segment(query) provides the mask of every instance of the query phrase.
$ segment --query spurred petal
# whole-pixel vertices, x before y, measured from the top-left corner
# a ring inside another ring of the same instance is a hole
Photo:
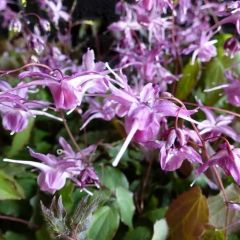
[[[138,127],[139,127],[137,122],[132,125],[132,128],[128,134],[127,138],[125,139],[124,143],[121,148],[113,162],[112,164],[115,168],[117,166],[120,160],[125,152],[133,137],[138,129]]]
[[[29,165],[30,166],[35,167],[43,171],[47,171],[52,169],[51,167],[45,164],[37,162],[31,161],[17,160],[9,159],[5,158],[4,160],[3,158],[3,161],[13,163],[17,163],[25,165]]]

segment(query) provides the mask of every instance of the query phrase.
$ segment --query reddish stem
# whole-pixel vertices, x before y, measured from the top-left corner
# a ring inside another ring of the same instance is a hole
[[[28,226],[29,228],[33,228],[36,229],[40,227],[36,225],[27,221],[16,217],[10,216],[0,215],[0,219],[10,221],[21,223]]]

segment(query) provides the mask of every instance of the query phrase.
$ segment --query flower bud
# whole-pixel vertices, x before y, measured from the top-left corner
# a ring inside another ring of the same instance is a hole
[[[45,46],[44,42],[42,38],[36,35],[32,35],[30,38],[29,44],[30,48],[31,48],[35,51],[37,55],[40,55],[44,50]]]
[[[226,55],[230,55],[228,56],[233,57],[236,53],[237,52],[239,51],[239,44],[238,40],[234,37],[230,37],[232,38],[227,39],[224,44],[224,48],[226,52]]]
[[[41,19],[40,22],[40,24],[44,31],[48,32],[52,29],[51,28],[50,22],[44,19]]]
[[[19,19],[14,19],[10,22],[9,27],[9,31],[11,31],[15,33],[21,32],[22,28],[22,24]]]

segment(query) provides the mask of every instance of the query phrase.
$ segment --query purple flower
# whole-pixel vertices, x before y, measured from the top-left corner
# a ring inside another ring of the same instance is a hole
[[[23,130],[27,127],[28,123],[29,115],[26,111],[18,110],[13,110],[9,109],[11,110],[5,112],[2,117],[2,121],[3,127],[7,130],[11,131],[12,133],[19,132]]]
[[[193,149],[192,147],[187,145],[187,142],[188,138],[185,134],[181,129],[172,129],[169,134],[167,140],[160,148],[160,164],[162,169],[168,171],[173,171],[181,167],[183,160],[187,160],[192,163],[202,163],[202,160],[200,154]]]
[[[89,49],[88,49],[86,53],[82,56],[82,70],[85,71],[93,71],[100,72],[104,70],[105,66],[106,65],[102,62],[99,62],[95,63],[95,55],[93,50]]]
[[[159,9],[165,13],[166,13],[168,7],[169,9],[169,6],[172,10],[173,4],[171,0],[141,0],[139,1],[144,8],[148,11],[152,10],[153,7]]]
[[[16,132],[19,132],[23,130],[27,127],[29,119],[38,115],[43,115],[57,120],[62,121],[62,119],[41,110],[36,109],[46,109],[49,107],[49,103],[44,101],[31,100],[31,101],[27,99],[28,92],[28,88],[22,86],[25,85],[21,83],[14,88],[13,88],[6,82],[0,80],[0,107],[1,105],[0,112],[2,119],[3,127],[8,130],[10,130],[12,134]]]
[[[237,39],[238,38],[232,37],[228,39],[227,39],[224,44],[224,48],[225,50],[227,55],[228,55],[232,58],[234,57],[236,53],[240,50],[239,43]]]
[[[229,126],[232,122],[235,116],[229,115],[223,116],[225,115],[215,116],[215,114],[210,110],[206,108],[208,107],[201,107],[202,111],[206,114],[207,119],[201,122],[198,126],[199,130],[200,130],[200,134],[205,136],[205,138],[211,138],[218,137],[222,134],[232,138],[232,139],[236,141],[240,141],[240,136],[236,132],[236,131]]]
[[[125,117],[125,129],[128,134],[126,139],[123,145],[115,159],[113,163],[113,167],[117,165],[131,140],[134,140],[139,143],[144,144],[144,142],[155,141],[160,129],[160,124],[161,118],[168,117],[178,117],[192,122],[199,123],[191,119],[190,115],[197,111],[193,110],[190,111],[183,107],[179,107],[174,103],[168,100],[160,99],[158,90],[150,83],[147,83],[142,89],[139,94],[134,93],[134,91],[130,87],[123,89],[119,89],[109,85],[112,92],[111,96],[109,98],[119,104],[122,111],[121,117]]]
[[[20,20],[17,18],[15,18],[11,20],[9,26],[9,30],[15,32],[21,32],[22,28],[22,24]]]
[[[240,18],[239,3],[238,3],[234,5],[233,4],[233,8],[231,12],[230,13],[228,9],[227,12],[228,15],[230,15],[224,18],[220,21],[219,21],[218,25],[229,24],[227,23],[232,23],[236,25],[236,29],[239,35],[240,33]]]
[[[208,161],[204,163],[201,167],[197,169],[196,174],[200,174],[207,170],[210,166],[217,165],[221,167],[224,171],[226,175],[228,175],[232,176],[235,181],[239,184],[240,184],[240,149],[238,148],[234,148],[228,144],[224,144],[219,151],[212,155]]]
[[[41,36],[38,35],[40,34],[31,34],[31,35],[27,37],[28,44],[31,49],[34,50],[37,55],[41,55],[45,48],[45,43],[46,39],[45,41]]]
[[[184,23],[185,22],[187,17],[187,13],[188,9],[190,9],[192,6],[191,0],[179,0],[179,9],[178,16],[179,18],[181,23]]]
[[[140,2],[144,8],[148,11],[152,10],[154,4],[154,0],[141,0]]]
[[[5,9],[7,6],[7,1],[5,0],[1,0],[0,3],[0,11],[6,10]]]
[[[62,20],[67,21],[70,19],[70,15],[66,12],[63,10],[62,1],[63,0],[59,0],[53,1],[46,0],[45,3],[48,9],[49,9],[49,13],[50,19],[55,23],[53,24],[58,25],[60,19],[64,19]]]
[[[102,104],[94,99],[90,99],[90,97],[88,100],[89,106],[87,111],[82,115],[84,123],[81,128],[82,129],[86,127],[92,120],[98,118],[102,119],[106,121],[110,121],[111,120],[115,117],[116,113],[116,103],[115,105],[112,101],[106,100],[104,100]]]
[[[200,40],[198,44],[192,44],[182,52],[185,54],[188,54],[193,51],[192,58],[192,63],[193,65],[197,58],[202,62],[207,62],[211,60],[211,58],[215,57],[217,55],[217,51],[215,46],[213,45],[218,41],[216,40],[210,40],[211,35],[209,34],[207,35],[204,31],[201,35]]]
[[[62,83],[57,84],[53,84],[49,85],[49,88],[53,97],[54,102],[57,109],[75,109],[78,104],[77,90],[71,85],[70,85],[68,81],[64,81],[64,80],[60,82]]]
[[[54,101],[55,105],[57,109],[72,110],[81,104],[83,98],[85,93],[90,89],[94,92],[94,89],[105,89],[106,87],[105,76],[106,74],[97,73],[93,73],[89,72],[80,74],[74,74],[71,76],[66,76],[59,72],[60,71],[55,71],[54,74],[48,74],[38,71],[35,72],[31,71],[26,71],[19,75],[20,79],[28,77],[31,78],[38,78],[38,81],[33,81],[28,84],[33,86],[36,85],[48,86],[52,94]]]
[[[60,156],[56,156],[51,154],[44,155],[44,154],[34,152],[32,149],[29,149],[31,156],[41,161],[41,163],[32,161],[23,161],[19,160],[3,159],[7,162],[18,163],[23,164],[35,167],[41,171],[38,177],[38,183],[42,191],[48,192],[52,194],[64,187],[65,183],[67,179],[71,179],[78,187],[83,188],[89,184],[95,184],[98,188],[99,180],[94,170],[90,165],[87,159],[94,150],[95,152],[96,146],[93,145],[79,152],[74,152],[70,145],[62,138],[60,138],[59,142],[63,149],[61,150],[62,154]]]
[[[234,75],[233,71],[225,71],[225,77],[228,79],[229,83],[221,86],[224,88],[224,91],[227,96],[228,102],[235,106],[239,107],[240,105],[240,81],[239,77]],[[219,87],[221,87],[220,85]]]

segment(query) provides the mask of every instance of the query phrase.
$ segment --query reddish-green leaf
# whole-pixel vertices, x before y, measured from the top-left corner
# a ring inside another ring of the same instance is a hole
[[[173,201],[169,208],[167,212],[166,217],[170,230],[170,240],[177,240],[181,239],[188,240],[194,240],[201,236],[205,226],[208,222],[208,206],[207,201],[205,197],[202,193],[199,187],[195,187],[180,195],[177,199]]]

